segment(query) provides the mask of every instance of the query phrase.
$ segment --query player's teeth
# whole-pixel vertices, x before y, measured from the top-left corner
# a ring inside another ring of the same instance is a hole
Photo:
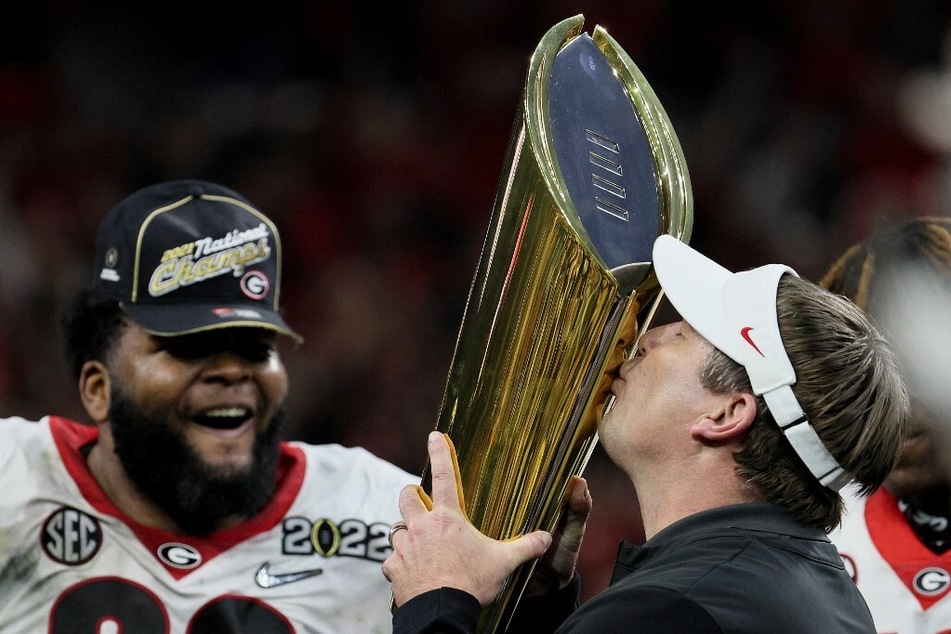
[[[242,417],[247,415],[247,410],[244,408],[233,407],[235,408],[220,408],[209,410],[203,414],[204,416],[211,417]]]

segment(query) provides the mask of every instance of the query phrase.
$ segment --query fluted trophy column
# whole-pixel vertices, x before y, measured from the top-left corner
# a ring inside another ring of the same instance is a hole
[[[664,232],[688,242],[692,225],[693,201],[688,173],[679,142],[660,102],[632,60],[600,25],[587,35],[581,14],[558,23],[543,36],[532,57],[479,263],[472,283],[436,426],[451,437],[457,451],[469,519],[485,534],[503,540],[540,528],[553,529],[562,513],[569,477],[582,473],[597,440],[597,425],[610,404],[610,379],[652,317],[661,295],[651,264],[653,239]],[[533,570],[531,563],[518,570],[480,620],[480,632],[504,630]],[[427,464],[421,485],[432,492]]]

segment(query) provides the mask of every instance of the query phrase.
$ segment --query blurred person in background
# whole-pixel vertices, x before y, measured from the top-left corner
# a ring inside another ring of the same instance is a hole
[[[951,225],[951,216],[919,217],[880,228],[867,239],[849,248],[820,281],[829,290],[847,296],[879,323],[898,346],[912,397],[913,413],[900,459],[880,490],[867,499],[850,494],[842,524],[831,536],[872,611],[878,632],[933,634],[951,631],[951,403]]]

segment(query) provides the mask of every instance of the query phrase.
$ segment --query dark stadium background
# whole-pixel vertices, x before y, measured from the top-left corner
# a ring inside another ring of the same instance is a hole
[[[414,472],[422,467],[426,433],[433,427],[467,293],[486,228],[530,54],[545,31],[563,18],[584,13],[587,32],[600,23],[618,40],[648,78],[672,119],[687,158],[696,199],[694,245],[734,269],[780,260],[816,280],[841,249],[884,221],[949,210],[948,152],[951,148],[951,4],[937,0],[805,0],[703,3],[692,0],[590,1],[459,0],[411,2],[126,3],[113,0],[5,2],[0,20],[0,416],[62,414],[85,420],[60,354],[56,316],[63,299],[89,280],[94,228],[107,209],[137,187],[160,180],[198,176],[234,187],[275,218],[282,231],[285,251],[284,304],[289,321],[307,338],[304,346],[284,352],[292,375],[289,437],[359,445]],[[587,596],[606,585],[619,536],[639,537],[635,494],[598,451],[588,470],[596,506],[581,565]]]

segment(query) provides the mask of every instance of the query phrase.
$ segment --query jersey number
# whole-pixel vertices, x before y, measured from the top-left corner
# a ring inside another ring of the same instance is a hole
[[[104,634],[111,632],[146,634],[165,634],[171,631],[165,607],[156,595],[140,585],[121,579],[112,577],[93,579],[74,586],[63,594],[51,611],[49,633],[54,634]],[[285,617],[263,602],[246,597],[226,596],[211,600],[200,609],[192,619],[187,628],[188,634],[207,634],[215,632],[265,632],[277,634],[292,633],[293,628]]]

